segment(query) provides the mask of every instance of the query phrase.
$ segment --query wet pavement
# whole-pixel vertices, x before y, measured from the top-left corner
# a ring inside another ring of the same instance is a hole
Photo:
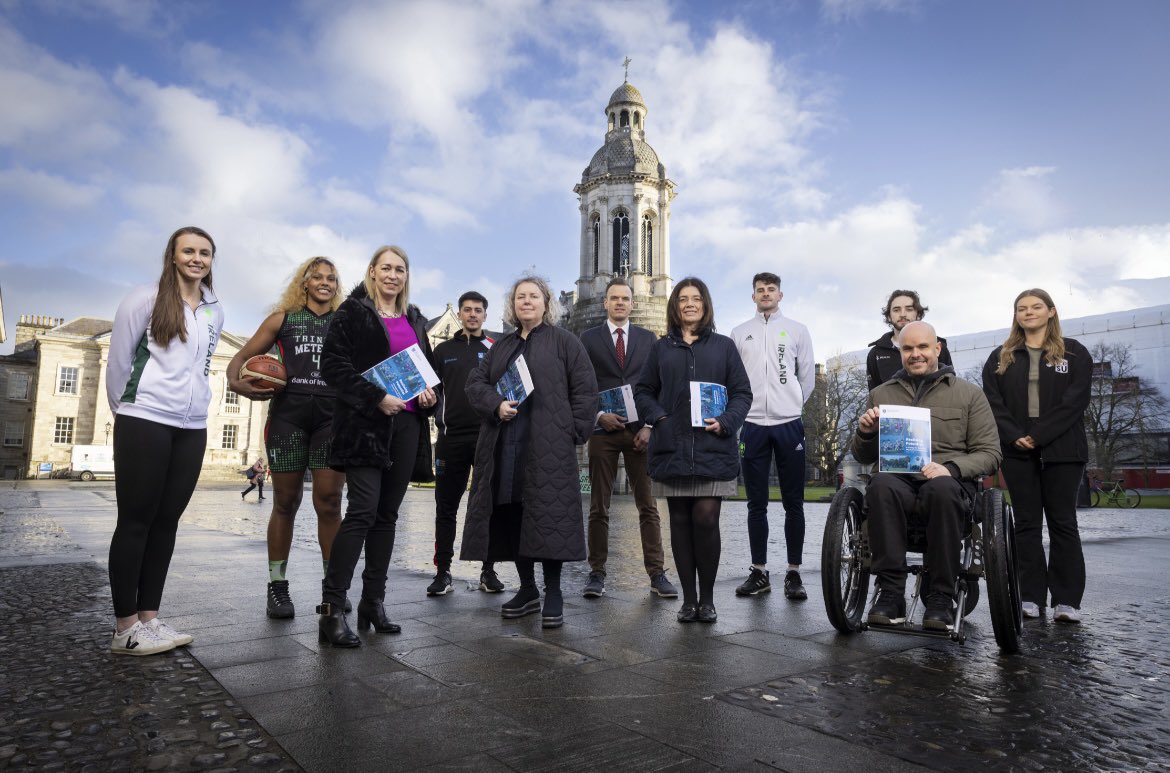
[[[810,600],[788,603],[779,592],[746,600],[733,595],[748,566],[744,502],[725,502],[722,521],[723,555],[716,597],[720,620],[712,626],[677,625],[677,604],[648,594],[632,501],[616,498],[607,596],[594,601],[577,596],[588,570],[584,563],[566,566],[565,627],[542,631],[538,616],[503,621],[497,609],[506,596],[471,591],[479,565],[456,563],[457,593],[428,600],[433,534],[433,492],[408,491],[388,591],[388,613],[404,627],[400,636],[362,635],[364,646],[352,652],[319,646],[313,613],[321,571],[313,513],[307,500],[298,519],[289,573],[298,618],[275,622],[264,617],[266,503],[240,502],[237,488],[201,487],[184,517],[162,611],[171,624],[196,636],[191,647],[148,658],[116,658],[107,654],[111,615],[104,559],[115,518],[113,485],[57,482],[6,484],[0,491],[0,610],[8,623],[0,633],[0,769],[598,770],[713,769],[778,770],[1170,770],[1170,649],[1163,637],[1170,604],[1161,564],[1170,553],[1170,511],[1081,510],[1089,583],[1081,627],[1029,621],[1020,655],[999,655],[984,602],[971,615],[965,644],[870,632],[841,637],[826,621],[819,586],[819,544],[828,505],[808,503],[805,578]],[[783,556],[782,508],[774,503],[771,555]],[[505,565],[500,577],[514,587],[515,571]]]

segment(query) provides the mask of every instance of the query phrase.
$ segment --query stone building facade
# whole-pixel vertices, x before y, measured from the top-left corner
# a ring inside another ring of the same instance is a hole
[[[626,81],[613,92],[605,109],[607,128],[603,145],[594,155],[574,190],[578,195],[581,218],[579,272],[575,291],[560,296],[567,311],[566,326],[578,334],[605,321],[604,288],[611,278],[618,275],[629,278],[636,304],[630,320],[660,335],[664,333],[666,301],[671,290],[669,236],[670,204],[676,193],[655,150],[645,141],[647,107],[639,90]]]
[[[72,320],[34,315],[21,315],[15,330],[15,353],[0,359],[0,374],[4,381],[0,397],[0,426],[4,433],[0,472],[6,477],[46,477],[65,473],[69,467],[73,445],[111,445],[113,420],[106,396],[105,378],[112,321],[84,317]],[[246,340],[224,331],[214,352],[210,377],[213,396],[208,418],[208,439],[201,479],[237,479],[239,470],[263,454],[263,430],[268,403],[243,399],[229,388],[225,368]]]

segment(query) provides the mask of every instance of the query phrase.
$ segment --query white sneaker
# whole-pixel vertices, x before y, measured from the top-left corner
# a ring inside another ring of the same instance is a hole
[[[1081,621],[1079,610],[1067,605],[1059,604],[1055,606],[1053,618],[1055,622],[1070,623],[1080,623]]]
[[[193,636],[184,633],[180,633],[159,618],[155,618],[146,624],[161,638],[173,641],[176,647],[184,646],[190,644],[193,640]]]
[[[1035,602],[1025,601],[1021,603],[1023,618],[1039,618],[1041,613],[1038,606]]]
[[[113,654],[137,656],[145,656],[168,651],[175,648],[175,642],[169,639],[162,638],[155,629],[137,620],[128,630],[119,633],[115,630],[113,635],[110,649]]]

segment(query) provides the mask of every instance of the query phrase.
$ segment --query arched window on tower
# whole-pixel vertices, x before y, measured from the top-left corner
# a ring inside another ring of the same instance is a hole
[[[650,214],[647,213],[642,216],[641,231],[641,245],[642,269],[648,275],[653,275],[653,220]]]
[[[633,124],[634,128],[640,128],[641,124],[641,117],[639,111],[635,111],[633,115]]]
[[[616,118],[614,113],[610,112],[608,115],[608,131],[614,131]]]
[[[614,217],[612,222],[613,256],[612,270],[615,275],[627,276],[630,272],[629,219],[625,212],[619,211]]]
[[[620,128],[629,128],[630,118],[629,111],[624,109],[620,112]]]
[[[592,275],[599,274],[601,267],[599,263],[600,245],[600,216],[595,212],[591,219],[590,229],[591,239],[591,254],[592,256],[591,267]]]

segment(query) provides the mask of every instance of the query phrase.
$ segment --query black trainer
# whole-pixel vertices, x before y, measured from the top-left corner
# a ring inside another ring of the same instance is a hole
[[[736,595],[741,596],[753,596],[761,593],[770,592],[771,588],[770,581],[770,574],[767,570],[762,570],[752,567],[749,576],[741,585],[736,588]]]
[[[807,593],[797,570],[787,570],[784,581],[784,589],[785,597],[790,600],[807,600]]]
[[[499,579],[493,568],[489,567],[485,567],[481,572],[480,579],[479,590],[490,593],[497,593],[502,592],[505,588],[504,584]]]
[[[950,597],[943,593],[936,593],[929,594],[926,600],[922,625],[924,629],[946,631],[953,630],[954,624],[954,618],[953,603]]]
[[[605,591],[605,574],[597,571],[591,571],[589,575],[587,583],[583,591],[583,596],[587,598],[597,598],[602,596]]]
[[[295,608],[289,593],[289,584],[287,580],[269,582],[267,589],[267,617],[275,619],[286,619],[295,617]]]
[[[426,593],[429,596],[434,596],[445,595],[454,591],[451,575],[449,571],[444,569],[439,569],[436,573],[432,582],[427,588]]]
[[[894,625],[904,623],[906,618],[906,606],[903,591],[883,588],[879,591],[878,598],[869,611],[867,622],[876,625]]]

